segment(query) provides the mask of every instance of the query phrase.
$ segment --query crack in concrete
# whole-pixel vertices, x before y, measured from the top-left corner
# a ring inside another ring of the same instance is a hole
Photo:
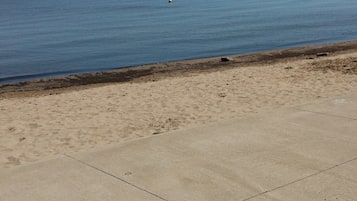
[[[247,201],[260,196],[277,190],[293,184],[297,183],[301,181],[318,175],[328,171],[330,170],[346,164],[351,162],[357,160],[357,157],[354,158],[349,160],[338,164],[325,169],[324,169],[312,174],[301,178],[290,182],[279,186],[263,192],[257,194],[247,198],[246,198],[241,201]]]
[[[352,120],[357,120],[357,118],[342,116],[328,113],[320,112],[313,111],[301,109],[302,108],[293,108],[296,110],[301,111],[308,112],[316,114],[324,115],[326,116],[330,116],[334,117],[347,119]]]
[[[117,176],[99,168],[89,164],[76,158],[71,156],[67,154],[65,154],[63,155],[73,160],[91,168],[103,173],[103,174],[107,174],[106,175],[116,179],[129,185],[139,190],[149,194],[155,197],[161,199],[159,200],[170,201],[164,198],[159,195],[152,192],[127,181]]]

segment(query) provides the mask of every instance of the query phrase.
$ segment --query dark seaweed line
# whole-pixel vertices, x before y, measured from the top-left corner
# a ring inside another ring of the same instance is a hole
[[[107,71],[92,73],[87,73],[60,77],[34,80],[16,83],[6,84],[0,85],[0,94],[8,92],[36,91],[86,85],[93,84],[123,82],[127,82],[142,77],[157,74],[184,72],[194,72],[211,69],[220,69],[223,67],[231,67],[240,66],[246,64],[257,63],[262,62],[267,63],[274,62],[281,59],[285,59],[302,56],[309,57],[315,56],[320,53],[331,53],[350,50],[357,49],[357,40],[346,42],[322,45],[292,48],[280,50],[267,51],[258,53],[230,56],[235,60],[228,62],[220,62],[220,58],[209,58],[204,61],[192,64],[188,63],[195,60],[190,60],[178,62],[169,62],[164,64],[153,64]]]

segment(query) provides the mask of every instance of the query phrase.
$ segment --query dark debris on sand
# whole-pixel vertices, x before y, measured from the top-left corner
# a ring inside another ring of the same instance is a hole
[[[329,71],[336,71],[341,72],[347,74],[352,74],[357,75],[357,57],[349,57],[351,58],[336,59],[326,60],[316,61],[311,63],[312,65],[313,66],[309,68],[309,70],[318,71],[328,72]]]

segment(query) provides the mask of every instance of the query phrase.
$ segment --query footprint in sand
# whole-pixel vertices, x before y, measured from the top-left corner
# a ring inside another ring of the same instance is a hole
[[[16,128],[14,127],[10,127],[9,126],[8,131],[12,132],[16,131]]]
[[[227,94],[222,92],[217,95],[222,98],[223,98],[227,96]]]
[[[19,142],[21,142],[25,140],[26,138],[25,137],[21,137],[20,139],[19,137]]]
[[[31,128],[36,128],[41,127],[39,124],[35,123],[30,123],[29,126]]]
[[[8,162],[5,164],[12,165],[20,165],[21,164],[20,159],[13,156],[10,156],[6,159],[8,159]]]

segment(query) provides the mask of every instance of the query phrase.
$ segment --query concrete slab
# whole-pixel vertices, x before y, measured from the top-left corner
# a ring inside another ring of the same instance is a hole
[[[355,94],[350,95],[352,96],[337,98],[338,97],[327,100],[324,100],[315,104],[309,104],[298,107],[296,107],[302,110],[315,112],[329,114],[343,117],[355,119],[357,120],[357,95]]]
[[[251,201],[276,201],[280,200],[289,201],[314,200],[329,201],[357,201],[357,159],[350,162],[339,166],[330,170],[322,172],[312,177],[307,178],[301,181],[289,185],[247,200]]]
[[[145,200],[151,200],[153,201],[162,200],[152,195],[137,189],[130,185],[119,180],[87,166],[65,157],[61,157],[55,159],[27,166],[6,170],[1,170],[0,175],[0,200],[3,201],[86,201],[114,201],[123,200],[121,201],[134,200],[140,201]]]
[[[156,137],[136,141],[113,148],[89,154],[78,154],[73,157],[119,177],[123,177],[127,181],[157,194],[168,200],[244,200],[253,196],[325,170],[357,156],[357,138],[355,134],[357,130],[357,120],[291,109],[287,109],[257,116],[248,119],[221,123],[205,127],[175,132]]]
[[[291,151],[299,155],[303,155],[311,160],[318,160],[325,168],[335,164],[341,163],[355,157],[357,152],[356,146],[357,138],[357,121],[352,119],[318,113],[314,113],[303,111],[293,111],[293,109],[289,109],[278,112],[260,115],[263,123],[258,129],[264,130],[266,136],[264,138],[267,143],[279,145],[278,143],[287,148]],[[245,124],[249,124],[247,121]]]

